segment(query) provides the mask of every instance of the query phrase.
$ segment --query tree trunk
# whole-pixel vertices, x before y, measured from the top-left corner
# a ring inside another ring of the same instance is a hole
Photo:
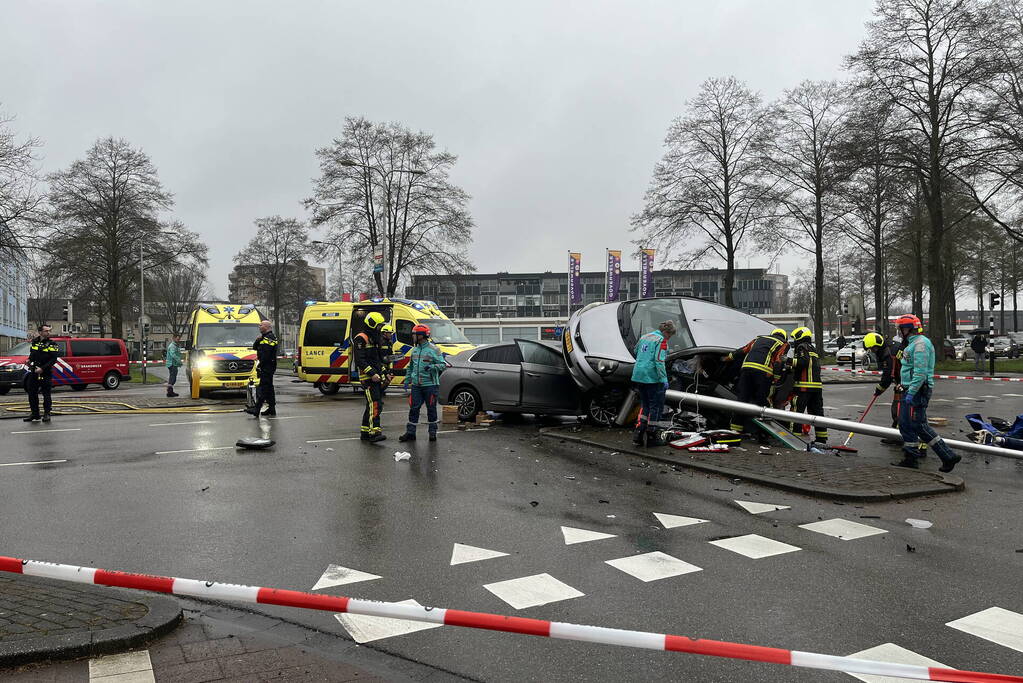
[[[874,329],[883,335],[886,334],[884,313],[885,309],[884,284],[884,262],[883,245],[881,241],[880,219],[875,229],[874,240],[874,273],[873,277],[874,299]]]
[[[729,247],[727,254],[726,269],[724,280],[725,299],[724,304],[730,308],[734,308],[735,261],[735,257],[734,250]],[[729,244],[732,242],[729,237]]]

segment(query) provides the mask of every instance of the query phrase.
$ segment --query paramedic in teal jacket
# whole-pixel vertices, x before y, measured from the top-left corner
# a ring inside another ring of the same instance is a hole
[[[660,323],[657,330],[644,334],[637,343],[634,352],[636,359],[631,378],[641,398],[642,406],[633,437],[633,444],[651,446],[660,445],[656,423],[660,421],[668,382],[666,363],[668,340],[677,332],[675,323],[671,320]]]

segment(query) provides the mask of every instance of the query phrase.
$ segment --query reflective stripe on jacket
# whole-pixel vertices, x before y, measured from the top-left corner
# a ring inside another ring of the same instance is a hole
[[[901,383],[905,388],[906,394],[916,394],[924,384],[933,385],[933,375],[935,363],[935,352],[931,341],[925,336],[921,334],[910,336],[904,348],[901,367]]]
[[[822,391],[823,387],[821,379],[820,361],[819,356],[808,344],[801,344],[796,347],[792,365],[795,375],[794,389],[802,391]]]
[[[662,384],[667,381],[667,372],[665,363],[667,354],[667,341],[659,331],[655,330],[646,334],[637,342],[634,352],[636,360],[631,377],[632,382],[652,384]]]
[[[763,335],[757,337],[741,348],[729,354],[727,361],[739,354],[743,354],[744,358],[741,369],[755,369],[772,376],[775,374],[775,364],[779,363],[788,349],[788,344],[774,336]]]

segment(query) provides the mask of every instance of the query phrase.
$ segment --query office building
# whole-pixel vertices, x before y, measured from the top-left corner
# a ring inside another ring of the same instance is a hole
[[[14,261],[0,265],[0,351],[5,350],[18,343],[25,340],[27,334],[28,318],[28,276],[27,271]]]

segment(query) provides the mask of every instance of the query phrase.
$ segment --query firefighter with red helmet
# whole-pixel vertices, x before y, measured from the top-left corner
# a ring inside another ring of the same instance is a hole
[[[406,432],[399,437],[399,442],[416,441],[416,432],[421,409],[425,403],[427,411],[429,441],[436,441],[439,423],[437,406],[438,400],[440,375],[447,366],[441,351],[430,340],[431,329],[423,324],[417,324],[412,329],[414,346],[410,352],[410,359],[403,383],[410,388],[409,401],[410,408]]]

